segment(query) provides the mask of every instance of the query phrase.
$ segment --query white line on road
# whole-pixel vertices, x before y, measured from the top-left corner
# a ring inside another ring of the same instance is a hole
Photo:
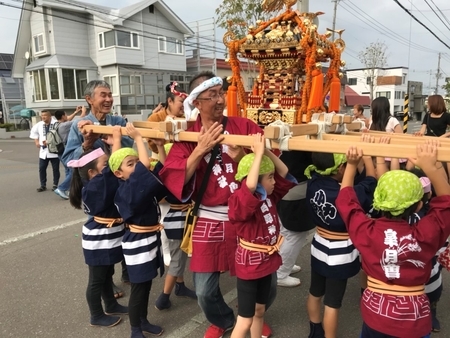
[[[0,242],[0,246],[1,246],[13,243],[30,238],[43,234],[66,228],[70,226],[78,224],[86,221],[86,217],[84,217],[84,218],[64,223],[57,226],[55,226],[43,229],[16,237],[4,240],[5,241]]]

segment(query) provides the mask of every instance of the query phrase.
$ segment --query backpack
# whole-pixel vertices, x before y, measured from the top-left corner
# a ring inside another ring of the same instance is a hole
[[[53,124],[53,129],[49,130],[49,131],[46,136],[46,140],[47,148],[50,153],[61,155],[63,154],[65,147],[65,146],[61,137],[58,131],[59,126],[60,122]]]

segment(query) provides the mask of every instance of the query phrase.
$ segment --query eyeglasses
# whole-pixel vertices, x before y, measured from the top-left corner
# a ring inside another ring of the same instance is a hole
[[[207,100],[212,102],[216,102],[221,98],[223,99],[225,96],[225,92],[221,91],[222,92],[214,93],[212,96],[208,97],[200,98],[202,97],[197,97],[197,100]]]

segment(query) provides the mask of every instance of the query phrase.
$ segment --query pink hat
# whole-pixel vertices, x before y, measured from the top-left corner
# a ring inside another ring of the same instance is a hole
[[[419,179],[422,185],[424,193],[427,193],[431,192],[431,181],[426,177],[420,177]]]

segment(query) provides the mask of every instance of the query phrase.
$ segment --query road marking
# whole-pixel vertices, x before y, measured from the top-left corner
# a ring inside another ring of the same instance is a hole
[[[55,226],[43,229],[16,237],[4,240],[5,241],[0,242],[0,246],[2,246],[20,241],[38,236],[44,234],[69,227],[86,221],[86,217],[84,218],[65,223]]]
[[[166,338],[182,338],[187,337],[199,327],[207,321],[207,320],[203,313],[200,313],[193,317],[184,325],[180,327],[171,333],[171,334],[163,336]],[[223,296],[225,302],[228,304],[237,298],[237,289],[235,288]]]

